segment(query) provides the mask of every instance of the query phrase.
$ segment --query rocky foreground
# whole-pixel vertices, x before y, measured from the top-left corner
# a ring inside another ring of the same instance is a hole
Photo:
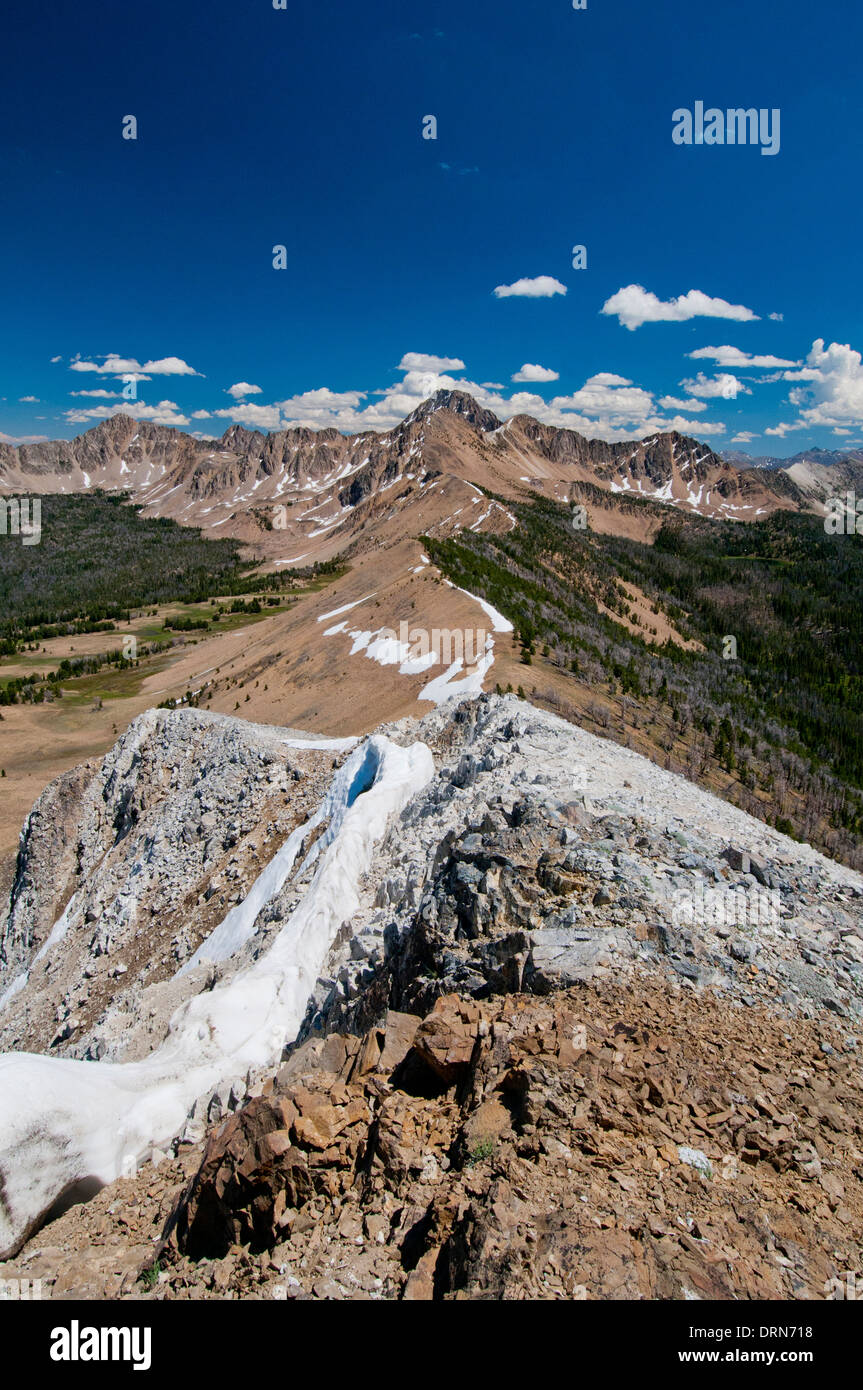
[[[764,1008],[738,1009],[647,972],[623,986],[597,981],[544,997],[515,994],[480,1003],[443,995],[426,1018],[391,1011],[365,1036],[335,1034],[308,1042],[235,1113],[212,1128],[205,1143],[185,1146],[46,1227],[17,1261],[0,1268],[3,1278],[42,1280],[44,1296],[59,1298],[249,1299],[820,1299],[841,1297],[861,1265],[863,1096],[857,1055],[835,1022],[780,1021]]]
[[[423,772],[358,858],[349,914],[334,913],[308,981],[306,1015],[255,1064],[201,1091],[173,1132],[131,1157],[128,1176],[18,1241],[0,1277],[40,1279],[55,1297],[576,1298],[836,1298],[862,1270],[863,1138],[858,1046],[863,990],[863,879],[635,755],[510,698],[486,697],[381,730],[382,747],[404,751]],[[326,786],[366,763],[363,750],[295,749],[238,721],[163,712],[134,733],[135,751],[77,778],[63,834],[49,834],[50,814],[30,818],[3,944],[8,966],[0,990],[23,979],[0,1012],[8,1046],[51,1055],[125,1074],[122,1011],[132,1063],[177,1035],[177,1011],[237,998],[250,976],[288,951],[328,882],[374,783],[370,772],[297,844],[297,865],[263,894],[257,834],[255,798],[267,809],[271,847],[315,816]],[[76,903],[55,946],[31,867],[64,857]],[[140,847],[174,804],[164,785],[182,795],[189,835],[173,836],[164,876]],[[49,1038],[43,995],[54,978],[61,1011],[71,986],[85,1027]],[[239,934],[201,916],[219,896],[255,906]],[[84,967],[125,951],[120,1007]],[[79,804],[104,838],[84,874],[69,852],[82,822]],[[166,938],[153,899],[178,911],[183,889],[188,929]],[[126,913],[107,913],[114,939],[106,948],[99,914],[122,881]],[[262,752],[246,809],[248,777],[224,771]],[[6,1143],[0,1162],[14,1190],[16,1151]],[[228,942],[200,965],[203,942]],[[224,897],[227,867],[242,886]],[[429,749],[434,767],[417,762],[417,745]],[[207,811],[188,814],[209,788]],[[56,1114],[32,1122],[57,1129]]]

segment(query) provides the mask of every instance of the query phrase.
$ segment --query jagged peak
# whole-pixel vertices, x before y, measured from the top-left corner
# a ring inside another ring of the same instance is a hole
[[[119,412],[100,421],[89,430],[84,435],[114,435],[124,430],[140,428],[140,422],[124,412]]]
[[[441,388],[431,397],[421,403],[407,418],[404,423],[408,425],[429,417],[442,410],[448,410],[465,418],[484,432],[499,428],[502,422],[489,410],[480,405],[475,398],[465,391]]]
[[[235,445],[239,443],[248,444],[254,441],[266,438],[259,430],[250,430],[242,424],[234,423],[226,429],[222,437],[221,442],[227,445]]]

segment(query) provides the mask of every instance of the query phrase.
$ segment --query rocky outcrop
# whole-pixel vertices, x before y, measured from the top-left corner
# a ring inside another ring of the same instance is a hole
[[[393,1292],[406,1299],[551,1297],[597,1299],[822,1297],[861,1254],[854,1213],[863,1212],[863,1169],[848,1170],[847,1157],[861,1135],[863,1096],[854,1047],[829,1045],[811,1024],[784,1032],[769,1016],[760,1018],[758,1044],[752,1044],[744,1014],[721,1023],[718,1002],[709,999],[702,1017],[691,995],[654,990],[645,978],[622,991],[606,986],[567,990],[543,1000],[509,997],[477,1005],[444,995],[424,1022],[391,1013],[365,1038],[335,1036],[302,1048],[272,1082],[272,1090],[213,1133],[196,1176],[178,1204],[171,1248],[192,1259],[225,1260],[237,1247],[287,1258],[309,1247],[305,1213],[315,1210],[317,1230],[387,1250],[393,1258]],[[721,1026],[725,1047],[710,1045]]]
[[[389,823],[434,774],[431,753],[422,743],[405,748],[374,736],[350,753],[313,816],[296,830],[258,878],[243,904],[221,922],[207,943],[200,974],[181,972],[171,983],[187,990],[184,1003],[170,1015],[162,1040],[141,1060],[118,1065],[15,1053],[0,1056],[0,1256],[13,1252],[58,1202],[116,1179],[129,1162],[139,1162],[155,1146],[162,1147],[181,1131],[187,1116],[202,1098],[234,1079],[271,1064],[297,1034],[311,987],[340,929],[356,909],[359,884]],[[260,955],[254,938],[261,913],[270,910],[289,882],[296,903]],[[207,974],[210,961],[228,965],[219,983]],[[63,937],[56,928],[47,945]],[[68,932],[68,911],[61,924]]]
[[[18,1048],[92,1059],[144,1056],[164,1034],[168,1017],[190,991],[168,983],[247,891],[293,830],[317,809],[329,780],[334,758],[318,751],[304,754],[287,747],[287,732],[202,712],[159,710],[141,716],[99,764],[89,764],[62,776],[43,793],[24,827],[8,915],[0,926],[0,998],[14,990],[0,1011],[0,1050]]]
[[[856,1049],[838,1020],[787,1021],[767,1007],[733,1007],[710,991],[702,996],[649,970],[626,984],[597,979],[548,996],[508,995],[478,1003],[444,995],[426,1018],[389,1012],[366,1034],[311,1039],[255,1087],[255,1096],[236,1114],[215,1124],[204,1142],[183,1143],[52,1224],[0,1277],[42,1279],[51,1298],[516,1300],[817,1299],[841,1297],[859,1263],[863,1192],[860,1147],[863,1101]]]
[[[627,977],[640,965],[661,963],[671,977],[696,990],[718,989],[751,1005],[760,999],[806,1014],[825,1007],[850,1020],[859,1018],[863,1001],[863,879],[644,760],[508,698],[485,697],[456,711],[430,715],[419,725],[423,738],[441,750],[438,778],[404,813],[390,850],[377,864],[373,908],[365,907],[353,924],[353,936],[338,945],[310,1003],[305,1029],[365,1028],[383,1007],[425,1012],[442,993],[458,992],[478,999],[515,990],[541,993],[596,977]]]
[[[172,1146],[178,1158],[217,1124],[176,1215],[176,1290],[193,1286],[199,1260],[233,1260],[239,1246],[257,1261],[286,1245],[318,1270],[323,1236],[374,1248],[357,1279],[379,1279],[381,1296],[506,1296],[594,1285],[604,1297],[792,1296],[834,1277],[824,1241],[854,1257],[838,1231],[857,1211],[860,1121],[854,1066],[863,994],[863,879],[634,754],[509,697],[482,697],[392,725],[352,752],[296,749],[289,734],[188,712],[145,717],[82,787],[80,823],[31,846],[44,867],[81,843],[90,872],[79,879],[73,909],[45,937],[43,962],[26,958],[41,931],[19,888],[15,932],[32,976],[0,1013],[26,1029],[76,940],[86,993],[104,956],[106,1014],[141,1048],[134,1066],[110,1068],[112,1150],[103,1170]],[[210,932],[197,974],[178,972],[158,931],[129,933],[142,952],[134,985],[109,983],[124,946],[113,939],[97,952],[102,919],[124,883],[133,886],[139,923],[207,858],[196,829],[257,836],[273,779],[299,825]],[[27,1090],[3,1095],[20,1058],[0,1062],[6,1202],[30,1193],[14,1155],[35,1140],[22,1119],[33,1094],[49,1094],[55,1062],[32,1056]],[[91,1062],[67,1061],[68,1077],[51,1108],[52,1145],[83,1165],[93,1141],[75,1090],[104,1076]],[[738,1250],[766,1183],[776,1212],[742,1260],[701,1260],[699,1240]],[[727,1162],[738,1165],[728,1200],[714,1207],[699,1186]],[[578,1175],[579,1201],[558,1229],[541,1194],[572,1192]],[[804,1213],[802,1257],[780,1211]],[[686,1211],[706,1234],[678,1248]],[[71,1056],[74,1033],[47,1046]],[[775,1274],[775,1249],[796,1273]],[[234,1261],[238,1289],[249,1271]]]

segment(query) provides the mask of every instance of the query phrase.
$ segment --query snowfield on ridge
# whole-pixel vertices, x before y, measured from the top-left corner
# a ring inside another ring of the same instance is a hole
[[[276,1064],[294,1040],[362,1017],[396,989],[422,1006],[449,990],[481,997],[514,988],[539,991],[604,976],[624,978],[643,963],[666,969],[670,989],[723,990],[734,1008],[764,1001],[788,1014],[829,1010],[843,1020],[859,1020],[863,990],[863,878],[640,756],[510,697],[481,696],[385,727],[350,752],[315,739],[193,711],[153,712],[140,718],[98,768],[71,773],[47,790],[25,827],[11,911],[0,934],[0,1045],[10,1049],[0,1060],[0,1258],[16,1250],[56,1204],[85,1196],[157,1150],[225,1110],[239,1107],[257,1075]],[[212,922],[204,940],[176,937],[167,971],[158,914],[203,911],[209,888],[184,907],[177,883],[205,885],[214,867],[244,884],[235,905]],[[766,919],[702,920],[680,910],[708,886],[745,902],[769,893],[777,911]],[[270,855],[248,850],[273,807],[272,787],[294,825]],[[40,883],[62,881],[72,902],[61,931],[39,911]],[[46,1000],[74,1026],[38,1036],[37,1017]],[[87,1016],[91,989],[114,960],[122,973]],[[443,951],[429,976],[412,957],[434,937]],[[160,832],[170,834],[174,862],[153,856]],[[62,804],[67,820],[63,836],[48,833]],[[119,899],[107,937],[99,920]],[[242,865],[218,856],[236,850],[246,855]]]

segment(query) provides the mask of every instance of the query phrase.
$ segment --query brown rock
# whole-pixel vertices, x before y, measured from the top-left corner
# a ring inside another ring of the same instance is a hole
[[[499,1095],[494,1095],[483,1103],[470,1117],[463,1128],[464,1141],[468,1152],[470,1153],[485,1145],[496,1142],[503,1136],[512,1132],[512,1115]]]
[[[405,1058],[413,1045],[421,1020],[415,1015],[400,1013],[390,1009],[385,1020],[385,1041],[379,1064],[380,1070],[387,1073],[394,1071]]]
[[[278,1160],[291,1148],[291,1141],[290,1130],[284,1129],[264,1136],[257,1146],[259,1156],[262,1163]]]
[[[437,1002],[434,1010],[418,1027],[412,1049],[448,1085],[454,1084],[463,1076],[471,1062],[476,1036],[476,1029],[468,1007],[461,1005],[456,996],[445,996]]]
[[[435,1287],[435,1273],[440,1253],[439,1247],[426,1252],[420,1259],[416,1267],[410,1274],[404,1289],[403,1301],[430,1301],[434,1299]]]
[[[295,1122],[293,1132],[298,1144],[308,1148],[324,1151],[330,1148],[338,1133],[337,1112],[330,1106],[322,1105],[316,1109],[300,1116]]]

